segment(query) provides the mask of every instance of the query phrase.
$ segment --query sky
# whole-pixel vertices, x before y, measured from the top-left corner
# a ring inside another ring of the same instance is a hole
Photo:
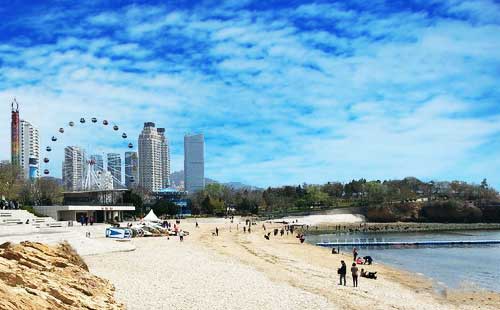
[[[206,146],[206,176],[223,182],[236,181],[263,187],[290,184],[343,181],[360,178],[384,180],[412,176],[425,180],[462,180],[479,184],[484,177],[496,188],[500,189],[500,3],[492,0],[468,1],[445,0],[363,1],[105,1],[37,1],[1,1],[0,9],[0,159],[10,159],[10,103],[14,97],[20,103],[21,117],[39,127],[43,147],[50,144],[50,137],[73,120],[78,125],[67,130],[53,146],[49,167],[52,175],[60,175],[60,163],[64,145],[83,145],[96,152],[126,152],[126,142],[119,136],[124,130],[135,145],[144,122],[151,121],[165,128],[171,149],[172,172],[183,168],[183,138],[186,133],[204,133]],[[80,117],[104,119],[121,127],[117,132],[98,124],[79,124]]]

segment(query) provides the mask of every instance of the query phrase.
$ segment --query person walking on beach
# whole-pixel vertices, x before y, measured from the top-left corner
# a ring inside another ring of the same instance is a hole
[[[353,282],[353,286],[356,287],[358,286],[358,266],[357,268],[356,263],[353,263],[351,269],[352,276]]]
[[[180,242],[183,242],[184,236],[184,231],[182,230],[180,230],[179,235]]]
[[[338,270],[339,278],[340,276],[340,281],[339,285],[342,285],[342,282],[345,287],[346,285],[346,276],[347,268],[345,263],[342,259],[341,263],[341,267]]]
[[[196,226],[194,227],[199,228],[199,225],[197,221],[196,222]]]
[[[219,230],[217,226],[215,232],[216,232],[216,236],[220,235],[219,234]]]
[[[353,248],[353,261],[356,261],[356,259],[358,255],[357,249],[355,248]]]
[[[246,226],[244,226],[243,231],[245,234],[246,232]]]

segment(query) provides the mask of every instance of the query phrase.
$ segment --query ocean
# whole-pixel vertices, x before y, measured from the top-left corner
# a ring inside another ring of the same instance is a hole
[[[414,246],[385,246],[357,247],[360,257],[370,255],[375,261],[423,275],[433,280],[437,288],[479,288],[500,292],[500,243],[490,245]],[[355,239],[385,241],[416,241],[439,240],[500,240],[500,231],[449,231],[443,232],[395,233],[364,233],[308,235],[306,241],[313,244],[320,242],[351,241]],[[352,247],[340,247],[342,252],[352,253]]]

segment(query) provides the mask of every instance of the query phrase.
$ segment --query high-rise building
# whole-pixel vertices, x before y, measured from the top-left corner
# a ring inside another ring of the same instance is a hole
[[[38,129],[36,128],[26,120],[20,120],[19,113],[19,105],[15,98],[11,104],[11,164],[19,168],[20,175],[26,179],[30,178],[33,179],[40,176],[39,167],[40,146]]]
[[[19,106],[15,98],[11,104],[11,161],[12,166],[19,166],[20,155],[19,150]]]
[[[95,154],[90,156],[90,160],[94,161],[94,170],[97,172],[102,171],[100,172],[104,171],[104,165],[103,156],[99,154]]]
[[[127,188],[131,188],[135,187],[138,181],[138,157],[137,152],[125,152],[125,185]]]
[[[20,150],[19,165],[21,169],[21,175],[26,179],[30,178],[32,179],[40,177],[39,168],[40,147],[39,138],[39,130],[27,121],[21,119],[19,126],[19,148]]]
[[[86,165],[85,152],[82,148],[75,146],[67,146],[64,150],[65,156],[63,164],[63,182],[64,186],[67,190],[74,191],[81,190],[83,187],[84,179],[86,172]]]
[[[156,129],[154,123],[150,122],[146,122],[142,131],[138,138],[139,172],[139,186],[147,190],[154,192],[160,190],[162,187],[162,163],[161,159],[162,147],[162,138]]]
[[[203,189],[205,185],[204,178],[204,138],[203,134],[198,134],[194,135],[185,135],[184,140],[184,182],[185,190],[190,193],[198,191]]]
[[[120,154],[116,153],[108,153],[107,156],[107,169],[111,174],[113,178],[113,188],[116,188],[114,189],[120,188],[122,183],[121,158]]]
[[[161,145],[161,154],[162,176],[162,188],[166,188],[170,186],[170,151],[169,147],[168,140],[165,134],[165,128],[158,128],[157,130],[161,137],[162,142]]]

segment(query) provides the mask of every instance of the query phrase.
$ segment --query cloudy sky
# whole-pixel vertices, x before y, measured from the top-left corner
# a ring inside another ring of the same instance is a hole
[[[135,141],[144,121],[152,121],[165,128],[171,145],[173,172],[183,166],[183,135],[188,132],[203,132],[206,137],[206,176],[222,181],[239,181],[260,186],[349,180],[354,178],[383,179],[413,176],[428,180],[463,180],[479,183],[484,177],[500,189],[500,4],[490,1],[420,0],[406,1],[200,1],[88,1],[73,7],[74,1],[15,1],[0,6],[0,160],[10,158],[10,102],[15,96],[21,105],[21,117],[40,127],[42,143],[46,146],[59,127],[67,126],[67,121],[94,116],[119,125]],[[85,124],[68,130],[51,155],[57,160],[64,144],[80,144],[101,152],[126,150],[118,132],[98,125]],[[51,164],[52,173],[60,176],[60,165]]]

